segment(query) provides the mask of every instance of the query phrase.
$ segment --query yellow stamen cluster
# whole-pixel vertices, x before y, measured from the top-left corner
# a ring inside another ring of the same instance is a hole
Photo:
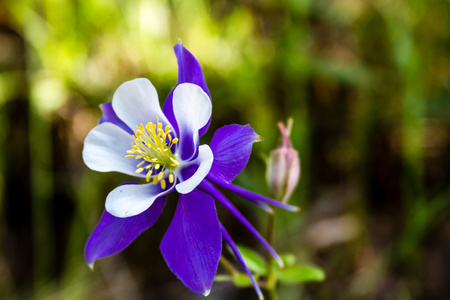
[[[153,173],[154,175],[152,180],[155,185],[160,182],[162,190],[166,188],[166,182],[163,178],[165,169],[169,170],[169,174],[168,179],[170,183],[174,183],[174,176],[172,172],[179,164],[178,160],[176,159],[177,155],[174,155],[171,150],[171,147],[178,142],[178,138],[172,138],[170,126],[168,125],[163,129],[158,117],[156,117],[157,121],[156,125],[150,121],[144,128],[144,125],[136,126],[134,131],[133,140],[131,144],[132,149],[127,151],[126,158],[134,158],[138,160],[141,160],[137,165],[136,173],[147,172],[146,177],[146,181],[149,182]]]

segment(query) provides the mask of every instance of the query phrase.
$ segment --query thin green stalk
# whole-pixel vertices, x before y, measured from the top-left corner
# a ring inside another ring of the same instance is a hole
[[[276,291],[276,279],[274,271],[274,266],[273,257],[269,255],[266,256],[267,268],[266,289],[268,293],[269,300],[277,300],[278,298]],[[274,230],[275,212],[273,212],[269,214],[269,217],[267,225],[267,242],[273,247]]]
[[[226,270],[230,275],[234,276],[238,274],[239,273],[227,259],[222,255],[221,256],[219,262]]]

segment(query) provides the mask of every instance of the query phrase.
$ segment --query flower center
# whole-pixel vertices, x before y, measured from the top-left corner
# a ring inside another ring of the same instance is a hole
[[[172,139],[170,126],[168,125],[163,129],[158,117],[156,117],[158,123],[154,124],[150,121],[145,127],[141,124],[135,127],[133,138],[133,142],[131,144],[132,149],[127,151],[126,158],[134,158],[138,160],[142,160],[136,167],[136,173],[142,173],[145,169],[146,175],[146,181],[149,182],[152,176],[153,183],[156,184],[160,181],[162,190],[166,188],[166,182],[163,178],[165,169],[169,170],[169,175],[168,179],[170,183],[174,183],[174,176],[172,172],[179,164],[179,161],[176,159],[177,155],[172,154],[171,147],[178,142],[177,138]]]

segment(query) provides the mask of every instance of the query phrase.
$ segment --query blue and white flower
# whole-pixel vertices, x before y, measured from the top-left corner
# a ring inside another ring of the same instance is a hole
[[[153,225],[163,210],[167,194],[176,191],[180,196],[175,215],[161,243],[160,249],[170,269],[192,291],[205,295],[209,294],[218,265],[222,249],[222,238],[228,243],[249,276],[260,298],[262,293],[234,243],[218,219],[214,199],[230,211],[265,247],[281,266],[282,261],[273,249],[238,210],[222,194],[214,185],[230,190],[266,210],[272,210],[268,204],[295,211],[295,207],[255,194],[231,184],[233,180],[245,167],[251,153],[252,144],[260,138],[250,126],[232,125],[223,127],[216,131],[210,145],[199,145],[199,138],[209,127],[212,108],[210,97],[199,62],[180,42],[174,46],[179,68],[178,83],[169,95],[162,111],[159,104],[157,93],[150,81],[142,78],[126,82],[117,89],[111,102],[101,105],[103,115],[99,123],[86,137],[83,152],[83,160],[90,169],[102,172],[116,171],[139,178],[143,183],[128,183],[119,186],[109,193],[106,199],[104,214],[86,244],[85,255],[87,263],[92,267],[95,260],[118,253],[126,247],[141,233]]]

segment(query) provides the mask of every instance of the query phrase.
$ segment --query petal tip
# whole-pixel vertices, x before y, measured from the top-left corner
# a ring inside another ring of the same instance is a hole
[[[94,271],[94,262],[93,262],[89,264],[88,263],[88,267],[89,267],[91,271]]]
[[[202,294],[206,297],[210,294],[211,290],[207,290]]]
[[[257,135],[255,139],[255,142],[259,142],[264,141],[264,138],[262,136],[258,135]]]

